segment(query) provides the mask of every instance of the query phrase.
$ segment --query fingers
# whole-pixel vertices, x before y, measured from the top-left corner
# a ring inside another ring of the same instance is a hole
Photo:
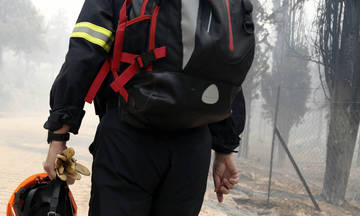
[[[65,142],[57,142],[53,141],[50,145],[46,160],[43,167],[44,169],[48,174],[50,179],[53,180],[56,178],[55,164],[56,156],[57,154],[62,152],[66,147]]]
[[[239,182],[239,177],[235,162],[233,158],[233,155],[227,155],[217,154],[214,161],[213,168],[213,175],[215,190],[219,202],[223,202],[224,196],[224,195],[229,194],[230,190]]]
[[[222,192],[221,193],[226,195],[229,194],[230,190],[231,189],[226,188],[225,186],[221,186],[218,192]]]
[[[237,176],[233,178],[230,178],[229,180],[232,185],[236,185],[239,181],[239,177]]]
[[[231,181],[225,178],[224,180],[223,178],[223,186],[224,184],[226,188],[230,190],[234,187],[234,184],[230,182]]]
[[[44,170],[48,173],[50,179],[53,180],[56,178],[56,174],[54,166],[54,164],[47,162],[45,162],[44,167],[43,166]]]
[[[218,202],[222,203],[223,201],[223,194],[221,192],[217,192],[217,196]]]
[[[66,181],[68,185],[73,185],[75,183],[75,179],[74,179],[70,177],[69,178],[68,177]]]
[[[220,203],[222,203],[224,199],[224,195],[225,195],[229,194],[231,189],[237,184],[239,179],[237,176],[233,178],[227,179],[229,178],[222,178],[216,175],[214,175],[215,189],[216,195],[217,193],[217,198]]]
[[[220,176],[214,174],[213,176],[215,189],[214,192],[218,192],[220,190],[221,184],[221,180]]]

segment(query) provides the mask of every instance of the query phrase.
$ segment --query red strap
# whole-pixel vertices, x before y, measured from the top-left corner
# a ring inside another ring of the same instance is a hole
[[[150,31],[149,47],[149,51],[154,49],[155,47],[155,35],[156,31],[157,19],[159,13],[160,7],[161,6],[157,5],[154,10],[153,13],[151,22]]]
[[[122,62],[130,64],[134,63],[135,58],[139,56],[138,55],[125,52],[123,52],[121,58],[121,62]]]
[[[128,102],[128,94],[124,87],[124,86],[139,70],[139,69],[136,64],[133,64],[130,66],[119,76],[115,80],[111,85],[111,87],[115,92],[119,92],[122,95],[126,102]]]
[[[144,0],[143,4],[142,5],[141,12],[141,16],[145,14],[147,5],[148,4],[148,0]]]
[[[127,27],[134,24],[144,20],[150,19],[149,20],[151,19],[151,15],[143,15],[138,17],[137,17],[128,21],[126,25],[126,27]]]
[[[160,47],[153,50],[154,55],[156,60],[163,58],[165,58],[167,54],[167,50],[165,46],[161,47]]]
[[[121,75],[117,77],[113,83],[112,82],[111,87],[115,92],[119,92],[122,95],[126,102],[128,102],[128,94],[125,88],[124,87],[132,78],[139,70],[139,69],[135,62],[129,66]],[[154,49],[153,52],[156,60],[167,57],[166,56],[166,47],[159,47],[161,48]]]
[[[120,59],[121,59],[123,43],[124,39],[125,31],[127,20],[127,13],[126,9],[128,5],[132,3],[132,1],[130,0],[125,0],[120,11],[119,20],[119,24],[117,29],[116,32],[115,42],[114,47],[113,60],[107,59],[103,65],[100,71],[96,77],[87,94],[85,98],[85,102],[91,103],[95,97],[100,87],[110,70],[110,65],[115,79],[116,76],[117,78],[117,72],[119,71],[120,67]]]
[[[159,5],[156,5],[154,9],[151,21],[150,31],[149,44],[149,51],[154,49],[155,47],[155,40],[156,32],[157,18],[159,13],[160,7]],[[150,67],[146,70],[148,71],[152,71],[152,66],[148,66]]]
[[[85,98],[85,101],[91,104],[95,97],[97,93],[103,82],[108,74],[110,70],[110,62],[108,58],[104,63],[100,71],[97,75],[88,92]]]
[[[120,62],[123,48],[123,44],[125,35],[125,31],[127,23],[127,6],[132,2],[128,0],[125,0],[125,1],[120,11],[119,18],[119,23],[118,27],[116,31],[115,43],[114,47],[113,58],[111,68],[113,72],[118,73],[120,69]]]

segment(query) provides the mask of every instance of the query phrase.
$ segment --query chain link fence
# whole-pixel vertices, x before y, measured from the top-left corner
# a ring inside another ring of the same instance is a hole
[[[279,131],[295,161],[316,199],[321,201],[326,168],[328,139],[330,120],[330,111],[331,101],[325,98],[319,89],[310,89],[311,93],[307,101],[300,102],[296,101],[297,94],[303,90],[287,87],[280,88],[279,106],[277,124]],[[251,194],[257,197],[267,198],[268,179],[270,167],[272,142],[274,131],[274,123],[276,95],[274,93],[272,98],[260,98],[252,101],[250,111],[250,119],[247,120],[247,126],[243,134],[241,146],[239,150],[239,157],[242,162],[242,177],[248,176],[258,185],[252,190],[257,192]],[[307,192],[298,175],[280,143],[279,137],[275,136],[274,143],[273,172],[272,174],[273,178],[271,189],[271,199],[302,201],[306,201],[310,206],[312,205]],[[357,136],[346,194],[346,200],[351,204],[360,205],[360,134],[357,134]],[[360,114],[360,106],[354,102],[346,102],[348,109],[341,115],[347,115],[342,118],[337,118],[337,120],[348,121],[354,125],[357,123],[357,127],[352,129],[348,134],[355,133],[360,133],[359,128],[359,124],[357,119]],[[335,140],[340,146],[352,139],[345,138],[347,140]],[[288,103],[297,103],[296,106],[304,106],[304,110],[298,109]],[[290,117],[297,118],[297,120],[289,119]],[[344,128],[347,122],[343,122]],[[261,181],[258,179],[261,175]]]

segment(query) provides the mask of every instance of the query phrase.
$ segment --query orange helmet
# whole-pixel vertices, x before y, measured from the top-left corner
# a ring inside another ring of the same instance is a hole
[[[29,177],[20,184],[13,193],[7,206],[7,216],[77,216],[77,207],[72,194],[66,183],[58,179],[54,180],[50,180],[47,173],[40,173]]]

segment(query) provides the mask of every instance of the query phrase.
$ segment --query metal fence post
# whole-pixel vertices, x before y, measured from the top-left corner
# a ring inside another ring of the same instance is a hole
[[[270,167],[269,176],[268,190],[267,205],[269,208],[270,200],[271,186],[272,176],[273,160],[274,152],[275,138],[276,128],[278,116],[279,107],[280,93],[280,85],[278,86],[277,95],[275,111],[275,114],[273,130],[272,144],[271,151]]]
[[[313,203],[316,210],[321,211],[321,210],[312,193],[308,185],[307,184],[305,179],[302,174],[293,157],[288,148],[279,131],[276,126],[275,131],[277,136],[280,141],[280,143],[286,152],[293,166],[299,177],[307,192],[310,198]]]

